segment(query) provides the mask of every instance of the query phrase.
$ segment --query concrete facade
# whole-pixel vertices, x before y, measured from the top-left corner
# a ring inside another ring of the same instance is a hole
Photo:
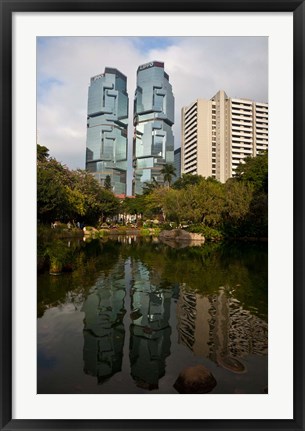
[[[243,161],[245,157],[250,156],[254,157],[259,153],[268,149],[268,104],[255,102],[250,100],[229,98],[224,91],[220,91],[209,100],[203,99],[198,99],[187,107],[182,107],[182,120],[181,173],[197,174],[206,177],[212,177],[224,183],[229,178],[234,176],[235,170],[239,163]]]

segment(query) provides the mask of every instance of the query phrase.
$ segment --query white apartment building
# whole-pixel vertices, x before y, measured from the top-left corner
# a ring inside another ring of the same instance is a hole
[[[189,106],[182,108],[181,172],[201,175],[205,177],[213,177],[222,182],[233,176],[237,166],[247,156],[255,156],[260,152],[268,149],[268,104],[255,102],[250,100],[229,98],[224,91],[220,91],[209,100],[198,99]]]

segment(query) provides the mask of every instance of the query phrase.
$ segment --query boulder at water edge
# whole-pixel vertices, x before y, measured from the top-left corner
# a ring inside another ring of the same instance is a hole
[[[208,393],[213,390],[217,383],[214,377],[210,371],[204,366],[199,364],[193,367],[189,367],[184,369],[179,375],[173,387],[180,393],[185,394],[199,394]]]
[[[161,240],[164,239],[178,241],[199,241],[203,243],[205,240],[204,236],[200,235],[202,234],[193,233],[180,229],[173,229],[171,230],[164,230],[160,232],[159,237]]]

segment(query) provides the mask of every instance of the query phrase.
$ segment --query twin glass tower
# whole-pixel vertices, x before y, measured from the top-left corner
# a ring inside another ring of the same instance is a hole
[[[168,75],[164,70],[164,62],[153,61],[139,66],[137,72],[137,80],[134,103],[133,123],[134,127],[133,142],[133,170],[132,195],[142,194],[144,183],[157,182],[163,184],[163,176],[160,171],[165,164],[174,164],[174,139],[172,128],[174,121],[174,97]],[[92,173],[100,183],[104,184],[106,177],[110,176],[112,189],[115,194],[126,194],[127,171],[128,125],[128,108],[127,77],[116,69],[106,67],[104,73],[91,78],[88,96],[87,134],[86,169]]]
[[[87,129],[86,168],[89,172],[93,173],[97,180],[104,185],[106,177],[110,176],[112,189],[117,194],[126,193],[127,150],[128,108],[127,80],[126,76],[116,69],[110,68],[105,68],[105,72],[91,78],[88,94]]]

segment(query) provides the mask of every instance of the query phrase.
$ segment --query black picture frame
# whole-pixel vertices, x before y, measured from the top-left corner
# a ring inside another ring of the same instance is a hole
[[[0,0],[1,27],[1,115],[0,119],[1,141],[0,152],[1,174],[0,205],[1,229],[0,270],[1,278],[0,301],[1,340],[0,375],[0,412],[1,430],[61,430],[74,429],[91,430],[95,429],[114,430],[206,430],[300,430],[304,430],[304,361],[304,237],[304,152],[305,94],[304,90],[305,64],[304,48],[305,36],[305,0],[258,0],[254,1],[236,0],[185,1],[157,0],[150,2],[145,0],[131,1],[118,0],[94,1],[41,1],[22,1]],[[294,282],[293,305],[294,309],[293,320],[294,329],[293,376],[293,395],[294,411],[292,420],[162,420],[18,420],[12,419],[12,257],[12,111],[12,17],[14,12],[93,12],[91,11],[134,12],[194,12],[198,11],[223,12],[293,12],[293,57],[294,135],[293,175],[294,185],[293,195],[294,201],[293,251],[294,255],[293,274]]]

